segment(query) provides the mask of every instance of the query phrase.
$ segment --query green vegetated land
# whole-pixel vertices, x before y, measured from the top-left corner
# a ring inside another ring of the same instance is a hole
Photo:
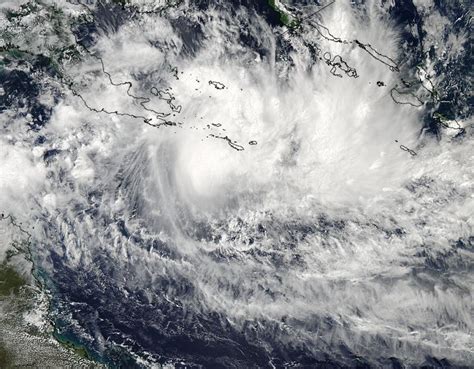
[[[13,362],[12,358],[10,354],[2,344],[0,342],[0,368],[9,368],[13,366]]]
[[[0,299],[13,294],[17,294],[22,286],[26,285],[26,280],[12,267],[3,263],[0,267]]]
[[[280,22],[284,25],[290,28],[296,28],[300,25],[300,21],[296,18],[284,10],[277,6],[276,0],[268,0],[268,3],[272,9],[276,11],[279,15],[280,17]]]
[[[0,265],[0,300],[16,295],[20,292],[20,288],[26,284],[26,280],[12,267],[4,263]],[[13,357],[4,345],[0,342],[0,368],[9,368],[13,366]]]
[[[39,306],[35,304],[36,294],[32,289],[27,277],[26,278],[11,265],[4,261],[0,266],[0,299],[1,309],[6,315],[0,317],[0,369],[23,367],[41,368],[46,367],[78,367],[103,368],[101,364],[93,362],[87,351],[82,347],[78,347],[66,340],[60,339],[54,335],[59,345],[49,338],[50,334],[38,331],[24,320],[23,315],[28,314]]]

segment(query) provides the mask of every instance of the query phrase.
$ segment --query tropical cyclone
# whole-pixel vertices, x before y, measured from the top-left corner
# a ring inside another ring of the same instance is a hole
[[[29,1],[19,6],[8,4],[2,18],[0,177],[2,224],[8,215],[28,234],[29,248],[16,250],[8,235],[2,238],[0,253],[15,283],[30,275],[29,266],[7,260],[14,249],[34,263],[29,283],[48,296],[39,321],[53,323],[57,340],[107,367],[221,367],[226,368],[279,367],[469,367],[474,360],[472,331],[473,235],[472,117],[466,102],[467,85],[462,79],[468,62],[466,6],[462,1],[444,8],[432,1],[386,2],[382,1],[310,3],[306,1],[200,1],[156,2],[146,0],[83,2]],[[437,26],[449,36],[438,40]]]

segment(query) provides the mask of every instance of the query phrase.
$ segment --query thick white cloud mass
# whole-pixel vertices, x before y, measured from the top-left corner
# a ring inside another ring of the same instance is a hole
[[[339,0],[315,18],[323,27],[307,27],[302,35],[278,34],[261,18],[241,8],[234,14],[223,12],[219,6],[188,15],[201,29],[195,53],[187,52],[190,41],[178,33],[167,18],[141,14],[138,21],[124,23],[115,33],[102,33],[82,60],[65,68],[77,94],[67,89],[54,106],[51,119],[41,133],[48,139],[32,149],[18,137],[28,134],[10,126],[0,145],[0,184],[2,209],[36,228],[31,230],[39,266],[55,282],[58,259],[65,273],[76,270],[79,287],[85,277],[103,281],[104,292],[114,284],[117,305],[139,290],[149,308],[167,302],[193,314],[217,314],[235,331],[273,331],[271,339],[263,335],[256,339],[267,351],[271,363],[272,346],[299,347],[310,355],[333,353],[344,363],[344,347],[376,366],[380,358],[396,357],[408,365],[419,365],[429,355],[466,365],[474,361],[473,316],[472,232],[474,207],[471,121],[459,122],[467,129],[464,138],[452,141],[453,131],[445,128],[437,139],[422,130],[426,106],[396,105],[389,92],[401,79],[389,60],[403,60],[399,47],[400,30],[389,20],[383,7],[371,0],[361,9]],[[357,71],[357,78],[353,78],[325,63],[338,55]],[[246,47],[239,39],[241,24],[246,23],[257,47]],[[378,50],[382,63],[356,44],[354,40]],[[104,348],[109,342],[98,327],[93,340]],[[48,164],[43,161],[45,151],[59,150]],[[290,54],[281,59],[282,44],[292,45]],[[322,50],[316,58],[309,53],[311,44]],[[181,12],[171,8],[171,19]],[[166,118],[157,117],[156,111],[167,113]],[[105,259],[112,267],[103,271]],[[427,92],[420,86],[418,97]],[[166,119],[168,124],[154,127]]]

